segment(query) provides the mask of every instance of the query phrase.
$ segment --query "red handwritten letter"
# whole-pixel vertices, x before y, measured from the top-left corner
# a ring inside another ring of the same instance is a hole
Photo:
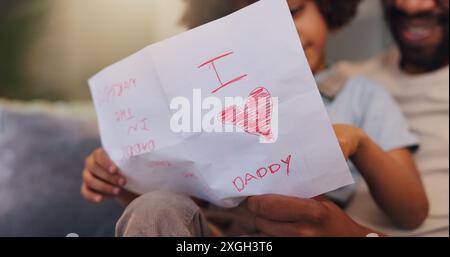
[[[238,192],[242,192],[244,190],[245,186],[244,182],[242,178],[238,176],[238,177],[235,178],[232,183],[233,183],[234,186]]]
[[[286,168],[287,172],[287,176],[289,176],[290,172],[290,164],[292,155],[290,155],[285,159],[287,160],[282,160],[280,161],[288,166]]]
[[[223,83],[221,79],[217,70],[215,62],[223,58],[232,54],[233,54],[233,52],[229,52],[209,60],[202,64],[197,67],[200,68],[201,68],[209,64],[211,65],[220,84],[220,87],[216,89],[211,92],[213,94],[220,90],[221,89],[229,85],[237,82],[248,76],[248,74],[245,74],[235,78],[225,83]]]

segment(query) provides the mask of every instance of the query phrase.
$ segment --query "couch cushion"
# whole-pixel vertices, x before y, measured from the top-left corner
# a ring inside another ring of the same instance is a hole
[[[95,123],[91,115],[74,115],[63,106],[54,105],[50,108],[30,108],[28,104],[16,105],[0,101],[0,236],[65,236],[69,233],[76,233],[81,236],[113,236],[115,223],[122,210],[120,206],[112,201],[97,205],[86,202],[80,195],[81,172],[84,165],[84,159],[91,151],[100,145]]]

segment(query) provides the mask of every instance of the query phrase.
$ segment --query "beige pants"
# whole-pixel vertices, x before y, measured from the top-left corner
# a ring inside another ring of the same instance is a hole
[[[253,224],[253,218],[243,207],[239,207],[231,209],[222,208],[211,205],[200,207],[188,196],[162,191],[155,191],[142,195],[129,204],[116,224],[116,236],[156,237],[160,236],[191,237],[198,237],[218,235],[235,236],[255,234],[256,231]]]

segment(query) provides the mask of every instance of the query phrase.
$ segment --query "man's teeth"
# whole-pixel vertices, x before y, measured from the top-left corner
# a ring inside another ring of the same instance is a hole
[[[422,28],[416,27],[414,28],[410,28],[410,32],[417,33],[426,33],[428,30],[426,28]]]
[[[410,26],[412,27],[407,27],[406,30],[408,33],[419,36],[426,36],[430,34],[430,29],[428,27],[416,26]]]

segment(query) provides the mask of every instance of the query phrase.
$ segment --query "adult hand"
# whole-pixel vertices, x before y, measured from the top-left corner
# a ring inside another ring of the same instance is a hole
[[[331,237],[336,236],[351,236],[353,237],[364,236],[375,232],[358,224],[349,217],[346,213],[333,203],[322,197],[318,197],[314,199],[306,199],[277,195],[264,195],[249,197],[247,201],[247,207],[251,213],[255,215],[255,223],[257,228],[262,234],[270,236],[304,236],[308,237],[317,236]]]

